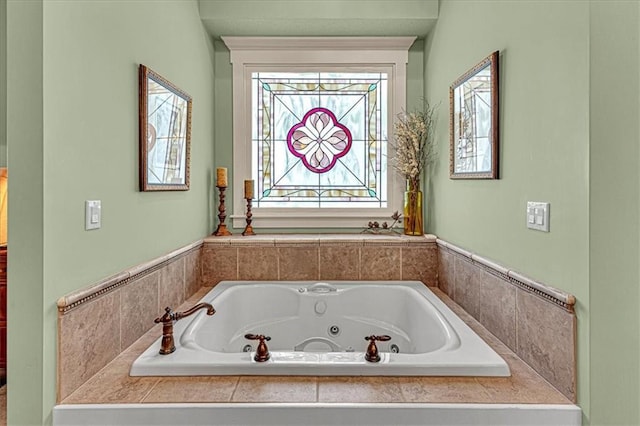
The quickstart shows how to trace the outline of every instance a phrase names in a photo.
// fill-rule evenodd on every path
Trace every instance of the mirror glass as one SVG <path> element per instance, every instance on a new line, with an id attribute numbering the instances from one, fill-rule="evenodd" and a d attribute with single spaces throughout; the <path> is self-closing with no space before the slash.
<path id="1" fill-rule="evenodd" d="M 496 51 L 482 61 L 457 80 L 450 88 L 450 177 L 468 179 L 472 178 L 489 179 L 496 179 L 498 175 L 498 118 L 499 114 L 498 103 L 498 52 Z"/>
<path id="2" fill-rule="evenodd" d="M 140 66 L 140 191 L 189 190 L 190 131 L 191 123 L 191 97 L 164 78 L 143 65 Z"/>

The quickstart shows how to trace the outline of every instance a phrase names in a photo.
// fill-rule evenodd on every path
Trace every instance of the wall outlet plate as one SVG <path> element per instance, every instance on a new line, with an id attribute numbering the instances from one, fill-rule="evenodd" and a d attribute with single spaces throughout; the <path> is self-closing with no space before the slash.
<path id="1" fill-rule="evenodd" d="M 545 232 L 549 232 L 550 207 L 550 203 L 546 202 L 537 202 L 527 201 L 526 222 L 527 228 Z"/>
<path id="2" fill-rule="evenodd" d="M 99 229 L 101 226 L 101 200 L 86 200 L 85 203 L 85 230 Z"/>

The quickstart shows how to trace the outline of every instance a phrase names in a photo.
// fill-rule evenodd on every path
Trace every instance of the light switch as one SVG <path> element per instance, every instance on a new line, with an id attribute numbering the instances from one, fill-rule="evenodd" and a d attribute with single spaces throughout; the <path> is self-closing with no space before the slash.
<path id="1" fill-rule="evenodd" d="M 527 202 L 527 228 L 545 232 L 549 232 L 549 217 L 550 204 L 546 202 Z"/>
<path id="2" fill-rule="evenodd" d="M 85 203 L 85 230 L 99 229 L 101 226 L 101 200 L 87 200 Z"/>

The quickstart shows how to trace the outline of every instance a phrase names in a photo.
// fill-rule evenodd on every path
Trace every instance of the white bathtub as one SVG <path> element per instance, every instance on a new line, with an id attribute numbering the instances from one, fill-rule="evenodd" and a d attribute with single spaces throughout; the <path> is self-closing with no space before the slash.
<path id="1" fill-rule="evenodd" d="M 413 281 L 371 282 L 266 282 L 230 281 L 220 283 L 200 301 L 212 303 L 217 312 L 209 317 L 202 311 L 175 323 L 174 332 L 176 351 L 169 355 L 159 355 L 160 339 L 150 346 L 131 366 L 130 376 L 226 375 L 293 375 L 330 376 L 381 375 L 406 376 L 510 376 L 506 362 L 499 356 L 422 283 Z M 244 339 L 246 333 L 269 335 L 272 339 L 268 342 L 271 358 L 265 362 L 253 361 L 257 342 Z M 373 335 L 391 335 L 391 341 L 377 343 L 381 358 L 379 363 L 365 361 L 364 356 L 368 343 L 363 337 Z M 251 352 L 244 352 L 248 345 L 252 345 Z"/>

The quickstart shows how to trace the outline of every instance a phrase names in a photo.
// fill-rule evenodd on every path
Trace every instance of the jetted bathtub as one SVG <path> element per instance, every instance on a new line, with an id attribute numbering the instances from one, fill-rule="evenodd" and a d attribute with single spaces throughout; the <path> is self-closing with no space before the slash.
<path id="1" fill-rule="evenodd" d="M 460 319 L 423 283 L 415 281 L 363 282 L 279 282 L 225 281 L 213 288 L 201 301 L 211 303 L 217 312 L 209 317 L 203 310 L 174 324 L 175 352 L 168 355 L 159 355 L 160 339 L 150 346 L 131 366 L 130 376 L 227 375 L 274 375 L 345 376 L 368 375 L 411 376 L 510 376 L 507 363 Z M 267 362 L 255 362 L 254 357 L 258 342 L 245 339 L 245 334 L 260 334 L 270 336 L 271 340 L 267 342 L 271 357 Z M 377 363 L 365 361 L 365 354 L 368 344 L 364 336 L 389 335 L 391 340 L 376 342 L 381 358 Z"/>

